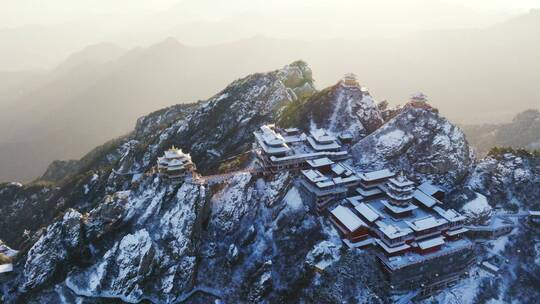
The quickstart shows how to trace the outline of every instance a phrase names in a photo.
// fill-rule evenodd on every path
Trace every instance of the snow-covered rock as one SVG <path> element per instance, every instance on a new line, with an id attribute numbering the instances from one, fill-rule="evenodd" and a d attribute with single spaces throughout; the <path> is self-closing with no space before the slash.
<path id="1" fill-rule="evenodd" d="M 18 254 L 20 252 L 11 248 L 2 241 L 0 239 L 0 254 L 2 254 L 7 257 L 11 259 L 15 258 Z"/>
<path id="2" fill-rule="evenodd" d="M 20 291 L 25 292 L 42 287 L 45 284 L 63 267 L 67 266 L 71 259 L 82 254 L 82 215 L 78 212 L 74 210 L 68 210 L 61 220 L 49 226 L 41 237 L 32 247 L 28 252 L 21 281 Z"/>
<path id="3" fill-rule="evenodd" d="M 250 303 L 260 303 L 264 298 L 271 290 L 273 286 L 272 271 L 272 267 L 273 265 L 272 260 L 268 260 L 263 263 L 261 267 L 257 269 L 254 275 L 255 279 L 249 291 L 247 299 Z"/>
<path id="4" fill-rule="evenodd" d="M 253 202 L 251 199 L 254 192 L 253 188 L 248 186 L 252 179 L 252 175 L 247 173 L 236 175 L 227 181 L 227 191 L 222 191 L 214 195 L 212 199 L 212 205 L 214 206 L 213 221 L 217 221 L 221 227 L 227 231 L 231 231 L 248 210 L 255 207 L 255 206 L 248 204 Z"/>
<path id="5" fill-rule="evenodd" d="M 374 131 L 382 125 L 383 119 L 375 101 L 367 91 L 363 91 L 359 86 L 345 86 L 340 83 L 314 94 L 304 103 L 299 111 L 299 120 L 304 128 L 310 127 L 325 128 L 336 134 L 344 132 L 349 132 L 356 140 Z"/>
<path id="6" fill-rule="evenodd" d="M 287 66 L 278 71 L 278 76 L 283 84 L 292 90 L 296 96 L 298 98 L 312 94 L 315 90 L 313 83 L 312 72 L 309 66 L 305 62 L 301 61 L 297 61 Z"/>
<path id="7" fill-rule="evenodd" d="M 333 239 L 335 235 L 327 235 L 317 216 L 309 213 L 306 202 L 296 188 L 289 184 L 290 178 L 289 174 L 282 174 L 264 179 L 241 174 L 233 177 L 222 186 L 212 197 L 213 210 L 206 233 L 201 241 L 203 258 L 198 266 L 197 282 L 202 286 L 207 286 L 221 290 L 225 302 L 245 303 L 274 302 L 311 302 L 315 299 L 303 294 L 292 287 L 308 280 L 313 270 L 305 266 L 306 257 L 313 247 L 323 240 Z"/>
<path id="8" fill-rule="evenodd" d="M 510 152 L 489 156 L 479 162 L 475 168 L 468 182 L 469 186 L 476 191 L 490 198 L 491 202 L 495 205 L 508 208 L 513 204 L 513 208 L 526 209 L 534 209 L 540 207 L 538 200 L 540 196 L 540 161 L 538 157 L 524 155 L 520 156 Z"/>
<path id="9" fill-rule="evenodd" d="M 148 189 L 153 189 L 153 193 L 161 193 L 162 189 L 172 190 L 168 186 L 162 187 L 158 180 L 149 180 L 127 198 L 126 206 L 131 210 L 124 219 L 125 225 L 134 231 L 119 238 L 112 247 L 96 259 L 96 263 L 86 269 L 72 273 L 66 281 L 67 286 L 76 294 L 89 297 L 112 297 L 135 303 L 147 298 L 157 302 L 170 301 L 183 292 L 187 292 L 192 288 L 196 267 L 196 255 L 206 201 L 206 189 L 201 186 L 185 183 L 180 187 L 172 197 L 158 196 L 148 197 Z"/>
<path id="10" fill-rule="evenodd" d="M 474 303 L 532 303 L 540 296 L 538 275 L 540 271 L 540 266 L 537 262 L 538 258 L 537 249 L 540 242 L 538 227 L 533 224 L 528 223 L 526 218 L 514 218 L 517 225 L 510 234 L 482 244 L 478 247 L 479 260 L 495 259 L 500 270 L 499 275 L 495 276 L 479 270 L 475 266 L 471 270 L 472 276 L 454 287 L 426 301 L 425 303 L 439 302 Z M 540 158 L 530 153 L 520 152 L 509 149 L 502 149 L 498 152 L 494 153 L 479 161 L 466 184 L 470 188 L 477 192 L 477 197 L 463 206 L 463 210 L 479 213 L 482 209 L 503 208 L 501 214 L 519 210 L 523 211 L 540 209 Z"/>
<path id="11" fill-rule="evenodd" d="M 62 203 L 61 199 L 55 198 L 57 191 L 54 187 L 47 185 L 20 186 L 8 183 L 6 184 L 0 184 L 0 212 L 2 215 L 0 218 L 0 235 L 2 240 L 11 247 L 15 248 L 19 248 L 22 242 L 26 240 L 29 235 L 29 231 L 34 231 L 47 226 L 55 221 L 56 213 L 51 214 L 54 205 Z M 30 245 L 40 237 L 37 234 Z M 64 210 L 69 206 L 66 206 Z"/>
<path id="12" fill-rule="evenodd" d="M 284 198 L 284 203 L 286 203 L 288 207 L 297 210 L 301 209 L 306 208 L 301 197 L 299 190 L 295 187 L 292 187 L 287 193 Z"/>
<path id="13" fill-rule="evenodd" d="M 363 170 L 376 170 L 386 168 L 397 170 L 403 170 L 409 175 L 418 179 L 428 179 L 450 187 L 462 181 L 468 174 L 472 167 L 473 161 L 473 156 L 463 132 L 457 127 L 441 116 L 435 111 L 411 107 L 407 108 L 380 128 L 354 145 L 352 149 L 353 158 L 356 166 Z"/>
<path id="14" fill-rule="evenodd" d="M 104 256 L 102 261 L 86 270 L 71 276 L 66 281 L 67 286 L 77 294 L 90 297 L 111 297 L 118 298 L 130 303 L 136 303 L 142 300 L 145 293 L 143 289 L 145 282 L 152 273 L 155 266 L 156 262 L 160 258 L 149 234 L 144 228 L 132 234 L 126 235 L 109 250 Z"/>
<path id="15" fill-rule="evenodd" d="M 476 193 L 476 198 L 468 202 L 467 201 L 463 207 L 462 206 L 462 211 L 471 215 L 471 216 L 478 215 L 484 213 L 490 212 L 492 208 L 489 204 L 486 197 L 480 193 Z"/>
<path id="16" fill-rule="evenodd" d="M 230 263 L 234 263 L 238 260 L 239 256 L 239 251 L 237 246 L 233 244 L 232 243 L 229 247 L 227 254 L 227 259 Z"/>
<path id="17" fill-rule="evenodd" d="M 340 246 L 333 243 L 325 240 L 316 245 L 308 254 L 306 258 L 306 261 L 310 266 L 319 268 L 320 269 L 324 269 L 340 259 Z"/>
<path id="18" fill-rule="evenodd" d="M 165 147 L 173 144 L 190 152 L 198 167 L 204 171 L 207 167 L 216 163 L 216 159 L 208 156 L 207 151 L 218 150 L 223 158 L 226 158 L 249 149 L 252 142 L 252 134 L 261 124 L 273 122 L 277 114 L 283 106 L 298 98 L 299 91 L 294 89 L 306 90 L 306 84 L 312 87 L 311 70 L 304 62 L 295 62 L 279 70 L 262 74 L 256 74 L 237 80 L 203 104 L 187 117 L 186 120 L 172 126 L 176 129 L 176 136 L 171 136 L 165 143 Z"/>

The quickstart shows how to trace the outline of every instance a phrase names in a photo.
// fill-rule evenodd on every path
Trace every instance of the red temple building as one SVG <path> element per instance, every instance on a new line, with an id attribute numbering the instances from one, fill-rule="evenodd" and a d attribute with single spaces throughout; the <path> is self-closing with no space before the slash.
<path id="1" fill-rule="evenodd" d="M 418 288 L 422 285 L 430 288 L 421 288 L 426 294 L 452 283 L 465 273 L 473 260 L 472 243 L 462 235 L 468 230 L 464 226 L 465 217 L 452 209 L 445 209 L 442 201 L 422 191 L 440 196 L 445 193 L 437 187 L 427 183 L 417 186 L 402 173 L 396 176 L 387 170 L 368 173 L 360 173 L 361 180 L 354 196 L 349 196 L 330 211 L 330 219 L 342 237 L 345 244 L 352 248 L 366 248 L 374 251 L 396 292 Z M 421 269 L 429 269 L 437 279 L 426 280 L 426 274 L 419 271 Z"/>

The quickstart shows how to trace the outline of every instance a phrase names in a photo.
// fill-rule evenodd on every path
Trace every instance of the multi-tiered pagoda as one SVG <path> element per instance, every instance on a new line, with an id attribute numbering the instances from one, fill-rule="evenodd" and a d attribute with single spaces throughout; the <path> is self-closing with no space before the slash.
<path id="1" fill-rule="evenodd" d="M 175 180 L 181 179 L 187 176 L 192 174 L 195 170 L 195 166 L 191 159 L 191 157 L 188 153 L 184 153 L 182 150 L 177 148 L 173 146 L 171 149 L 165 151 L 164 156 L 158 158 L 158 169 L 159 173 L 165 176 L 170 179 Z"/>

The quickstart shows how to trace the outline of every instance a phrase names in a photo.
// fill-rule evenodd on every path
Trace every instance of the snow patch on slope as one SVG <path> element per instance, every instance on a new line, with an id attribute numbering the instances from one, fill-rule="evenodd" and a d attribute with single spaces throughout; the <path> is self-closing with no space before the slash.
<path id="1" fill-rule="evenodd" d="M 297 188 L 296 187 L 292 187 L 287 193 L 284 198 L 285 203 L 292 209 L 295 210 L 299 210 L 304 208 L 304 204 L 302 200 L 299 192 Z"/>
<path id="2" fill-rule="evenodd" d="M 383 147 L 388 150 L 393 150 L 399 147 L 404 144 L 407 140 L 408 138 L 405 133 L 402 130 L 398 129 L 394 129 L 396 130 L 391 130 L 391 131 L 382 135 L 381 136 L 379 142 L 379 147 Z"/>
<path id="3" fill-rule="evenodd" d="M 463 211 L 467 213 L 474 214 L 478 214 L 489 211 L 492 209 L 488 202 L 487 198 L 483 195 L 479 193 L 476 192 L 476 198 L 466 203 L 462 208 Z"/>
<path id="4" fill-rule="evenodd" d="M 306 257 L 306 261 L 309 265 L 314 266 L 320 269 L 324 269 L 329 266 L 338 261 L 341 257 L 340 252 L 340 247 L 333 243 L 326 240 L 316 244 Z"/>

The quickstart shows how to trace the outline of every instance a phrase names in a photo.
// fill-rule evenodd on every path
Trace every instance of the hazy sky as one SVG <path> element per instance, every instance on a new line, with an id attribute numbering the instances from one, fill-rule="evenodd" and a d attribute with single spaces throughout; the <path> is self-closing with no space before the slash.
<path id="1" fill-rule="evenodd" d="M 301 9 L 313 12 L 322 12 L 330 10 L 339 10 L 340 6 L 362 10 L 383 12 L 392 8 L 405 9 L 416 7 L 420 10 L 428 3 L 442 2 L 452 5 L 465 7 L 480 15 L 501 14 L 505 15 L 523 12 L 531 8 L 540 8 L 540 0 L 444 0 L 440 1 L 434 0 L 427 1 L 411 0 L 382 1 L 364 0 L 341 0 L 337 1 L 319 0 L 275 0 L 271 1 L 261 0 L 190 0 L 184 1 L 176 0 L 39 0 L 1 0 L 0 21 L 0 27 L 13 27 L 30 24 L 51 24 L 75 21 L 81 18 L 94 18 L 98 16 L 121 16 L 132 19 L 150 15 L 166 10 L 180 3 L 184 7 L 189 6 L 188 11 L 202 18 L 222 18 L 232 14 L 244 11 L 256 11 L 264 14 L 289 13 Z"/>
<path id="2" fill-rule="evenodd" d="M 359 40 L 366 37 L 400 36 L 423 30 L 478 28 L 487 27 L 528 11 L 532 8 L 540 8 L 540 0 L 225 0 L 0 0 L 0 71 L 28 70 L 54 67 L 71 54 L 89 45 L 111 42 L 125 49 L 155 44 L 169 37 L 176 37 L 182 44 L 194 46 L 219 44 L 258 36 L 294 40 L 311 41 L 332 39 Z"/>

